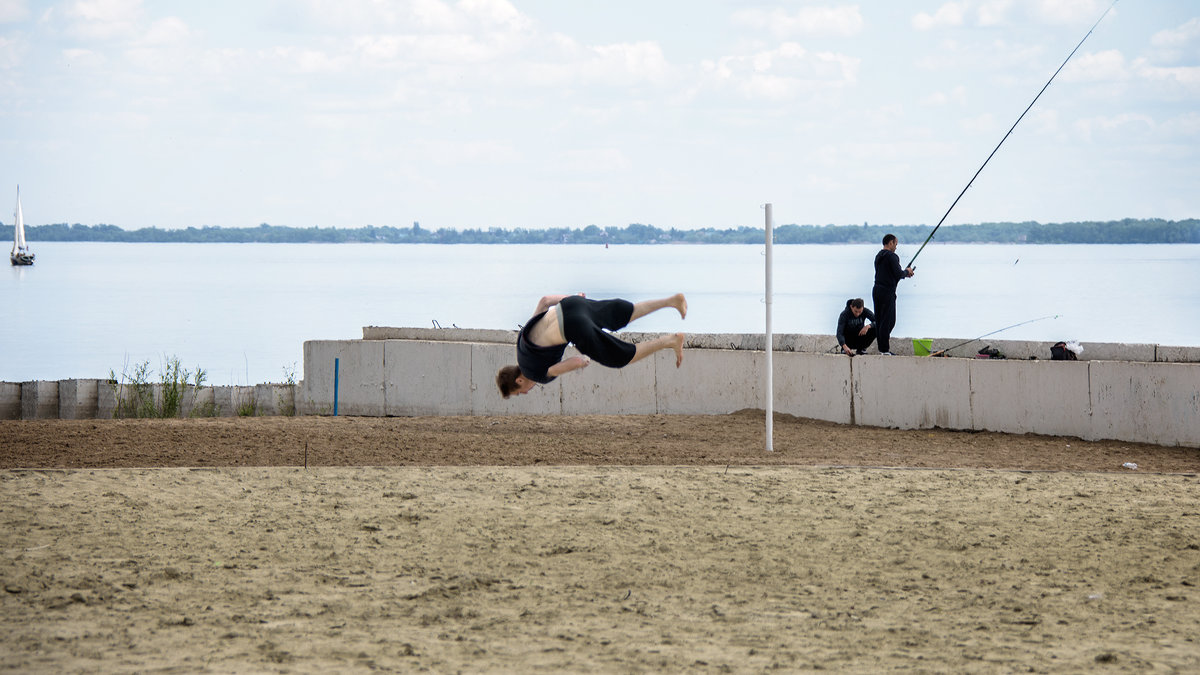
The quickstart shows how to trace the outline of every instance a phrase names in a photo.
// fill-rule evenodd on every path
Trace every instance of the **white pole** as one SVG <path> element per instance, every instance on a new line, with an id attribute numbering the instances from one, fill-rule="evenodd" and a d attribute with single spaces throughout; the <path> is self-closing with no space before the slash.
<path id="1" fill-rule="evenodd" d="M 766 416 L 766 448 L 767 452 L 773 452 L 773 365 L 772 361 L 773 347 L 772 316 L 772 289 L 773 261 L 772 257 L 773 229 L 772 204 L 768 203 L 765 207 L 765 334 L 766 341 L 765 382 Z"/>

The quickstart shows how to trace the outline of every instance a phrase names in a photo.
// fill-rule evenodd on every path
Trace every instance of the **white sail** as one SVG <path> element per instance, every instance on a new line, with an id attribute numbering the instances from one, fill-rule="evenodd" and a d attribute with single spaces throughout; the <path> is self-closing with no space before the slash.
<path id="1" fill-rule="evenodd" d="M 14 241 L 13 254 L 27 251 L 23 222 L 23 217 L 19 194 L 19 188 L 18 186 L 16 208 L 14 214 Z"/>

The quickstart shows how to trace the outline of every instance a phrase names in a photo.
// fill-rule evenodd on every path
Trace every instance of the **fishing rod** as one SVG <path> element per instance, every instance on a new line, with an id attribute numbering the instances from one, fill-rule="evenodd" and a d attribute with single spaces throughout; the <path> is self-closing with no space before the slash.
<path id="1" fill-rule="evenodd" d="M 1020 122 L 1046 90 L 1076 52 L 1115 5 L 1118 0 L 1114 0 L 1111 4 L 1053 74 L 997 145 L 951 205 L 910 261 L 907 267 L 912 267 L 913 263 L 946 219 L 950 213 L 983 170 Z"/>
<path id="2" fill-rule="evenodd" d="M 999 329 L 985 334 L 973 339 L 967 340 L 947 348 L 931 353 L 930 356 L 943 356 L 948 352 L 959 347 L 1016 327 L 1047 319 L 1056 319 L 1061 315 L 1051 315 L 1028 320 Z"/>

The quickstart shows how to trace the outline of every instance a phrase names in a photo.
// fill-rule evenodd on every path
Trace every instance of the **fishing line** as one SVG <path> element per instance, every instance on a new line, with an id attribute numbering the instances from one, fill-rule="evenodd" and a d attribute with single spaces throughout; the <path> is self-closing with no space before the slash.
<path id="1" fill-rule="evenodd" d="M 1039 321 L 1047 319 L 1057 319 L 1061 315 L 1051 315 L 1028 320 L 999 329 L 982 335 L 976 338 L 970 339 L 949 347 L 930 354 L 930 356 L 941 356 L 952 350 L 965 345 L 1013 328 Z"/>
<path id="2" fill-rule="evenodd" d="M 997 145 L 951 205 L 910 261 L 908 267 L 912 266 L 916 259 L 943 223 L 962 197 L 1016 127 L 1033 106 L 1055 78 L 1100 23 L 1115 5 L 1118 0 L 1114 0 L 1111 4 L 1053 74 Z"/>

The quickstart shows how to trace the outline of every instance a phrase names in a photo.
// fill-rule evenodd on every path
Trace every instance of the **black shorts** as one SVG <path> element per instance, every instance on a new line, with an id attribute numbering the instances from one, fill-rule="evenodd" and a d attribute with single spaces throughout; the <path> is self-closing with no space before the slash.
<path id="1" fill-rule="evenodd" d="M 633 359 L 636 349 L 635 345 L 621 340 L 606 331 L 617 331 L 627 326 L 632 316 L 634 306 L 631 302 L 621 299 L 593 300 L 578 296 L 569 296 L 561 301 L 563 329 L 565 338 L 583 354 L 604 366 L 618 368 L 625 366 Z"/>

